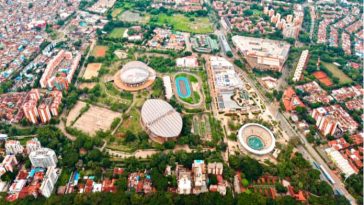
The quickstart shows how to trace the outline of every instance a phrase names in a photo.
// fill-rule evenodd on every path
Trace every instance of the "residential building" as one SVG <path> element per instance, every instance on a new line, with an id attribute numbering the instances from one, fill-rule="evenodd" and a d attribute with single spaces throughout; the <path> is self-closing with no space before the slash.
<path id="1" fill-rule="evenodd" d="M 44 197 L 49 198 L 51 195 L 53 191 L 55 185 L 58 179 L 61 170 L 57 168 L 54 166 L 49 166 L 47 169 L 45 176 L 41 185 L 40 190 L 41 193 Z"/>
<path id="2" fill-rule="evenodd" d="M 39 117 L 38 111 L 36 105 L 37 107 L 37 101 L 33 99 L 32 99 L 25 103 L 24 103 L 23 107 L 23 111 L 25 116 L 28 121 L 34 124 L 37 124 L 38 122 L 38 115 Z"/>
<path id="3" fill-rule="evenodd" d="M 294 110 L 298 107 L 306 107 L 296 94 L 293 88 L 292 87 L 288 87 L 285 91 L 282 98 L 284 106 L 287 112 L 289 112 L 296 111 Z"/>
<path id="4" fill-rule="evenodd" d="M 29 154 L 29 158 L 31 162 L 33 167 L 39 167 L 46 168 L 52 166 L 56 166 L 58 161 L 55 153 L 52 149 L 46 148 L 41 148 L 37 150 L 32 152 Z"/>
<path id="5" fill-rule="evenodd" d="M 213 162 L 215 163 L 208 163 L 207 168 L 207 173 L 210 174 L 218 175 L 222 175 L 223 171 L 223 164 L 220 162 L 216 163 L 218 162 Z"/>
<path id="6" fill-rule="evenodd" d="M 319 103 L 329 104 L 333 99 L 333 97 L 326 92 L 326 91 L 322 89 L 316 81 L 313 81 L 302 85 L 296 86 L 296 90 L 297 89 L 308 94 L 309 95 L 304 96 L 303 99 L 311 103 L 316 103 L 321 102 Z"/>
<path id="7" fill-rule="evenodd" d="M 15 156 L 16 155 L 6 155 L 4 159 L 0 165 L 0 176 L 2 175 L 1 172 L 1 168 L 4 168 L 6 171 L 13 172 L 14 168 L 14 166 L 18 165 L 18 162 Z"/>
<path id="8" fill-rule="evenodd" d="M 181 171 L 183 172 L 179 172 L 178 181 L 178 188 L 177 190 L 178 194 L 183 194 L 187 195 L 191 194 L 192 186 L 191 176 L 191 172 L 187 171 Z"/>
<path id="9" fill-rule="evenodd" d="M 303 71 L 304 70 L 309 58 L 309 51 L 307 50 L 303 50 L 305 51 L 302 51 L 300 58 L 297 64 L 295 72 L 292 80 L 295 82 L 299 81 L 301 79 Z"/>
<path id="10" fill-rule="evenodd" d="M 38 139 L 37 138 L 33 138 L 33 139 L 27 141 L 26 146 L 26 151 L 28 155 L 32 152 L 35 151 L 39 150 L 41 147 L 41 145 Z"/>
<path id="11" fill-rule="evenodd" d="M 51 119 L 51 115 L 49 107 L 49 105 L 45 103 L 41 103 L 43 104 L 40 104 L 38 108 L 38 112 L 41 122 L 45 124 L 46 123 L 50 121 Z"/>
<path id="12" fill-rule="evenodd" d="M 312 111 L 311 115 L 316 121 L 316 125 L 323 135 L 325 135 L 340 136 L 346 132 L 352 133 L 356 131 L 358 127 L 358 123 L 352 119 L 352 117 L 339 105 L 332 105 L 330 106 L 317 108 Z"/>
<path id="13" fill-rule="evenodd" d="M 9 140 L 5 142 L 5 146 L 6 154 L 10 155 L 10 154 L 14 155 L 18 154 L 22 154 L 24 149 L 22 145 L 21 145 L 19 141 L 13 140 Z"/>
<path id="14" fill-rule="evenodd" d="M 60 50 L 58 54 L 48 62 L 47 66 L 39 82 L 42 88 L 48 88 L 52 89 L 54 87 L 59 90 L 68 89 L 68 85 L 71 81 L 75 72 L 78 67 L 78 64 L 81 58 L 81 53 L 77 53 L 75 57 L 73 57 L 72 53 L 64 50 Z"/>
<path id="15" fill-rule="evenodd" d="M 193 193 L 196 194 L 207 192 L 208 192 L 206 179 L 207 181 L 206 173 L 206 169 L 205 165 L 204 160 L 194 160 L 194 163 L 192 164 L 193 182 L 194 182 L 193 186 Z"/>

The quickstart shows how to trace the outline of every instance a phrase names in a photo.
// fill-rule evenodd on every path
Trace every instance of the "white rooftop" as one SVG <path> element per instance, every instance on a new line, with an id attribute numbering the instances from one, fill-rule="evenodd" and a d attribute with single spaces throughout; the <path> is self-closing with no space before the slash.
<path id="1" fill-rule="evenodd" d="M 148 99 L 143 105 L 141 112 L 142 121 L 151 132 L 156 135 L 160 137 L 170 138 L 171 137 L 176 137 L 181 133 L 183 123 L 181 115 L 168 103 L 162 100 L 158 99 Z"/>

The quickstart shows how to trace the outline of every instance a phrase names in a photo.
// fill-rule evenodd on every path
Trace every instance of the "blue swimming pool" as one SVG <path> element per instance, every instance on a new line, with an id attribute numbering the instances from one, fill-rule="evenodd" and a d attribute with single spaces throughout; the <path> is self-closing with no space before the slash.
<path id="1" fill-rule="evenodd" d="M 175 81 L 177 90 L 177 93 L 180 98 L 187 98 L 191 96 L 191 90 L 189 81 L 186 77 L 180 76 L 181 77 L 177 77 Z"/>

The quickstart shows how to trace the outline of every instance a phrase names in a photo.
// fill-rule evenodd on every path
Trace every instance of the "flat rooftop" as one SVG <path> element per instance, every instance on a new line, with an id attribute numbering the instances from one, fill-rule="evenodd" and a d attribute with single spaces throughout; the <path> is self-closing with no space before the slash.
<path id="1" fill-rule="evenodd" d="M 286 58 L 288 54 L 290 48 L 290 44 L 286 42 L 267 39 L 249 37 L 241 36 L 233 36 L 232 39 L 233 43 L 237 46 L 240 51 L 246 54 L 251 55 L 263 56 L 277 58 Z"/>

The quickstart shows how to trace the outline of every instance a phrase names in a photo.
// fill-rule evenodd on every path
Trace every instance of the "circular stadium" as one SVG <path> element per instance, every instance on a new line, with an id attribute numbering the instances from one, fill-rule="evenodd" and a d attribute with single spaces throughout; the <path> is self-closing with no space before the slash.
<path id="1" fill-rule="evenodd" d="M 156 72 L 151 68 L 144 63 L 139 61 L 133 61 L 126 63 L 122 68 L 122 69 L 118 71 L 114 77 L 114 82 L 116 86 L 120 89 L 128 91 L 136 91 L 147 88 L 148 87 L 153 84 L 154 81 L 156 77 Z"/>
<path id="2" fill-rule="evenodd" d="M 142 124 L 148 134 L 152 140 L 161 143 L 171 140 L 175 140 L 179 136 L 181 132 L 183 123 L 181 115 L 167 102 L 159 99 L 148 99 L 143 105 L 141 111 L 141 118 Z"/>
<path id="3" fill-rule="evenodd" d="M 243 148 L 252 153 L 258 155 L 264 155 L 269 153 L 272 152 L 275 147 L 275 138 L 273 134 L 269 129 L 262 125 L 255 123 L 248 123 L 241 127 L 238 132 L 238 139 L 239 143 Z"/>

